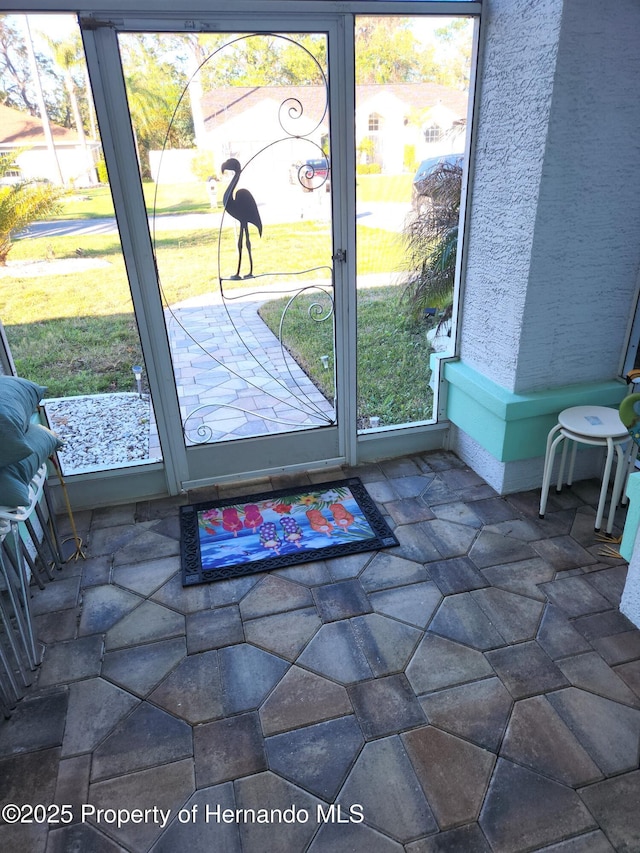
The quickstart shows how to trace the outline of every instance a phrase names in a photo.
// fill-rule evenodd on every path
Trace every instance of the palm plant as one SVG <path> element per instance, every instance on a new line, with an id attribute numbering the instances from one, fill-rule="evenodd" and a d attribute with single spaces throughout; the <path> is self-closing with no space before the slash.
<path id="1" fill-rule="evenodd" d="M 37 220 L 50 215 L 58 210 L 59 201 L 64 189 L 48 183 L 40 182 L 20 181 L 7 186 L 0 186 L 0 266 L 6 266 L 7 257 L 12 247 L 12 236 Z M 16 152 L 12 154 L 0 154 L 0 178 L 13 168 Z"/>
<path id="2" fill-rule="evenodd" d="M 65 86 L 82 154 L 82 164 L 86 169 L 91 183 L 95 183 L 96 177 L 94 167 L 88 152 L 85 132 L 81 115 L 77 89 L 73 74 L 75 70 L 83 67 L 83 52 L 79 33 L 75 33 L 65 40 L 56 40 L 46 35 L 43 35 L 52 52 L 54 62 L 62 72 Z"/>
<path id="3" fill-rule="evenodd" d="M 441 313 L 440 325 L 449 319 L 452 312 L 462 177 L 462 162 L 449 163 L 442 161 L 421 181 L 413 212 L 404 230 L 406 261 L 409 277 L 405 286 L 404 295 L 415 317 L 422 316 L 426 308 L 434 308 Z"/>

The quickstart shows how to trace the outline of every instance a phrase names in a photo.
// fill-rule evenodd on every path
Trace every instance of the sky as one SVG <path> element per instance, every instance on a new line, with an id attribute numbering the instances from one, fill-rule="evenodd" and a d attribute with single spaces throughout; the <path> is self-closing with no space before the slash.
<path id="1" fill-rule="evenodd" d="M 63 14 L 39 14 L 29 16 L 32 29 L 34 34 L 39 31 L 45 32 L 56 39 L 64 37 L 77 26 L 77 20 L 75 15 Z M 451 19 L 444 17 L 425 16 L 422 20 L 416 22 L 415 29 L 417 35 L 425 40 L 430 40 L 434 30 L 443 26 Z"/>

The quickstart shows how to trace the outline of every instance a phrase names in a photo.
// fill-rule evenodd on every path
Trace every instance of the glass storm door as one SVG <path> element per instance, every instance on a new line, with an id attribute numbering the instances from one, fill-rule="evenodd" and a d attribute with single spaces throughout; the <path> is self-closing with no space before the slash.
<path id="1" fill-rule="evenodd" d="M 335 353 L 336 290 L 332 217 L 332 159 L 327 48 L 328 34 L 230 32 L 226 33 L 130 32 L 117 36 L 127 98 L 146 203 L 183 438 L 189 463 L 189 480 L 340 457 Z"/>
<path id="2" fill-rule="evenodd" d="M 275 13 L 269 16 L 223 13 L 205 20 L 83 20 L 90 70 L 99 90 L 97 107 L 118 217 L 126 237 L 124 249 L 156 411 L 168 483 L 172 491 L 213 481 L 390 456 L 429 446 L 428 429 L 437 419 L 429 360 L 433 351 L 453 352 L 460 257 L 455 254 L 459 211 L 463 210 L 472 45 L 477 41 L 477 3 L 396 3 L 393 15 Z M 432 40 L 437 30 L 450 64 L 441 67 Z M 445 6 L 458 16 L 437 18 L 415 12 Z M 419 240 L 409 268 L 407 242 L 415 229 Z M 437 183 L 442 178 L 448 190 L 446 211 Z M 362 2 L 357 12 L 379 8 Z"/>

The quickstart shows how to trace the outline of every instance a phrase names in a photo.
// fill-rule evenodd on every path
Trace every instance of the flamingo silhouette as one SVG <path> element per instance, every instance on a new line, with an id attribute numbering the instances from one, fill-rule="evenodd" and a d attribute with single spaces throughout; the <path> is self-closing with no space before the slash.
<path id="1" fill-rule="evenodd" d="M 232 158 L 222 163 L 221 172 L 231 171 L 235 173 L 226 190 L 223 197 L 223 208 L 240 223 L 240 232 L 238 240 L 238 265 L 236 274 L 230 278 L 237 280 L 241 278 L 240 273 L 242 258 L 243 239 L 246 245 L 250 264 L 249 272 L 244 278 L 253 278 L 253 265 L 248 225 L 253 224 L 257 229 L 260 236 L 262 235 L 262 224 L 256 201 L 253 196 L 247 189 L 241 188 L 233 195 L 234 190 L 240 178 L 241 168 L 239 160 Z"/>

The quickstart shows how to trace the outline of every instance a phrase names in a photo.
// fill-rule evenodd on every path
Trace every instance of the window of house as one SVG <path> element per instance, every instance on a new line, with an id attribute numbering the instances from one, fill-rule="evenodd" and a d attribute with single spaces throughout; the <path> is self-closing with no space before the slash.
<path id="1" fill-rule="evenodd" d="M 434 143 L 440 141 L 443 135 L 442 130 L 438 125 L 434 124 L 424 129 L 424 138 L 426 143 Z"/>

